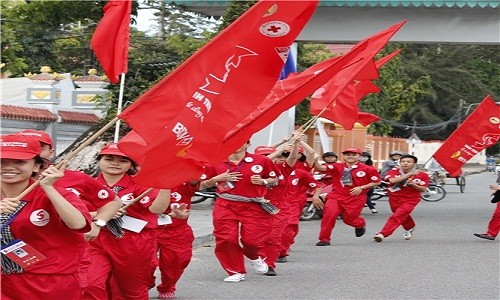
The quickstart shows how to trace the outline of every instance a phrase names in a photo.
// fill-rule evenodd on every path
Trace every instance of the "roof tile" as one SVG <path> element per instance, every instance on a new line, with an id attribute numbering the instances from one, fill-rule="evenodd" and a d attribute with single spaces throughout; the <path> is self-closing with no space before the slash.
<path id="1" fill-rule="evenodd" d="M 92 113 L 88 113 L 69 111 L 63 111 L 59 110 L 58 113 L 61 117 L 61 119 L 62 123 L 77 124 L 93 125 L 97 123 L 99 121 L 99 117 Z"/>
<path id="2" fill-rule="evenodd" d="M 2 118 L 23 120 L 45 122 L 53 122 L 57 120 L 57 115 L 53 113 L 46 109 L 34 108 L 30 108 L 11 105 L 0 105 L 0 115 Z"/>

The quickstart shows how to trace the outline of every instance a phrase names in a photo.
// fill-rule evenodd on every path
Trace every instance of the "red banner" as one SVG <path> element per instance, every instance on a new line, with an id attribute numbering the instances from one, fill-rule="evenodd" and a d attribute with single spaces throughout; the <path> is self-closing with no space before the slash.
<path id="1" fill-rule="evenodd" d="M 215 162 L 219 160 L 218 151 L 226 134 L 247 115 L 253 111 L 262 101 L 276 82 L 287 58 L 289 47 L 294 41 L 313 13 L 318 1 L 260 1 L 165 78 L 138 99 L 119 116 L 141 136 L 147 146 L 143 148 L 133 142 L 119 143 L 120 149 L 127 154 L 144 151 L 142 170 L 134 179 L 139 183 L 153 187 L 171 187 L 195 178 L 178 176 L 177 169 L 198 162 Z M 156 160 L 157 167 L 153 170 L 146 166 L 148 159 Z M 236 150 L 240 145 L 230 151 Z"/>
<path id="2" fill-rule="evenodd" d="M 450 176 L 455 177 L 461 174 L 461 167 L 474 156 L 483 150 L 497 143 L 500 138 L 500 105 L 496 104 L 490 96 L 487 96 L 480 104 L 454 132 L 450 135 L 433 156 L 436 161 L 446 170 L 450 173 Z"/>
<path id="3" fill-rule="evenodd" d="M 369 80 L 378 77 L 378 69 L 399 53 L 401 51 L 398 50 L 374 62 L 372 58 L 365 65 L 353 66 L 351 72 L 347 69 L 333 79 L 324 86 L 316 91 L 311 98 L 310 107 L 310 113 L 313 115 L 320 115 L 325 118 L 337 123 L 347 130 L 351 130 L 356 122 L 365 126 L 381 119 L 378 116 L 365 113 L 360 116 L 358 105 L 362 98 L 368 94 L 380 92 L 380 89 Z M 351 81 L 346 84 L 340 81 L 346 79 Z M 371 38 L 384 36 L 380 33 Z M 394 29 L 400 29 L 396 25 L 390 28 Z M 387 34 L 387 31 L 391 32 L 390 29 L 382 32 Z M 380 48 L 380 40 L 376 44 Z M 372 50 L 371 55 L 377 55 Z"/>
<path id="4" fill-rule="evenodd" d="M 91 41 L 91 46 L 110 82 L 115 83 L 119 82 L 119 77 L 122 73 L 126 73 L 128 69 L 128 56 L 130 28 L 131 0 L 109 0 L 103 10 L 104 15 L 93 34 Z"/>

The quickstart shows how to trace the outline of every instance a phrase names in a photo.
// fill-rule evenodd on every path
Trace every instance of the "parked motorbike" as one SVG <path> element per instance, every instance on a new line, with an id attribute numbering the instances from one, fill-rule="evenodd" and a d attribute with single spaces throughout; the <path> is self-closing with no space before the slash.
<path id="1" fill-rule="evenodd" d="M 191 200 L 191 203 L 194 204 L 200 203 L 205 201 L 206 200 L 212 200 L 212 204 L 213 204 L 217 196 L 216 195 L 216 191 L 215 187 L 212 187 L 204 189 L 195 192 Z"/>

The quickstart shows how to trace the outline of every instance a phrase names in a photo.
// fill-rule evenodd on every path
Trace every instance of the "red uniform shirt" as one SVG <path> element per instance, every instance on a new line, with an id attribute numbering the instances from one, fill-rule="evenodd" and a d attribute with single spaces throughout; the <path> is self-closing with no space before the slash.
<path id="1" fill-rule="evenodd" d="M 95 211 L 106 204 L 114 200 L 116 195 L 107 187 L 103 184 L 99 182 L 94 178 L 82 172 L 69 170 L 64 170 L 64 177 L 61 178 L 53 185 L 64 188 L 73 192 L 81 198 L 87 206 L 90 212 Z"/>
<path id="2" fill-rule="evenodd" d="M 355 187 L 362 186 L 368 184 L 372 182 L 380 182 L 381 180 L 380 175 L 374 167 L 359 163 L 352 166 L 350 172 L 352 180 L 352 185 L 343 185 L 341 179 L 345 169 L 348 168 L 347 163 L 334 163 L 327 166 L 326 174 L 332 176 L 332 185 L 333 191 L 328 195 L 335 197 L 335 196 L 344 197 L 350 196 L 350 190 Z M 362 194 L 366 194 L 368 191 L 368 189 L 363 189 Z"/>
<path id="3" fill-rule="evenodd" d="M 405 186 L 403 181 L 402 183 L 390 184 L 388 190 L 389 194 L 399 197 L 404 198 L 420 199 L 421 192 L 410 186 Z M 429 176 L 424 172 L 420 172 L 412 177 L 411 178 L 415 184 L 419 184 L 417 185 L 428 187 L 430 180 Z M 385 177 L 388 181 L 391 178 L 396 178 L 401 176 L 402 174 L 399 168 L 395 168 L 388 170 Z"/>
<path id="4" fill-rule="evenodd" d="M 144 187 L 133 182 L 130 175 L 126 174 L 115 184 L 112 186 L 108 186 L 101 173 L 96 179 L 99 182 L 107 186 L 118 195 L 124 205 L 129 203 L 148 189 L 149 188 Z M 143 220 L 148 222 L 144 228 L 152 229 L 157 228 L 158 218 L 156 214 L 151 213 L 148 209 L 158 194 L 158 190 L 152 190 L 149 194 L 139 201 L 127 208 L 127 215 L 131 217 Z"/>
<path id="5" fill-rule="evenodd" d="M 191 200 L 195 192 L 198 191 L 200 185 L 199 182 L 194 185 L 188 182 L 180 185 L 176 187 L 171 189 L 170 205 L 165 212 L 166 215 L 171 212 L 173 205 L 180 204 L 187 204 L 187 209 L 191 209 Z M 187 224 L 187 219 L 172 218 L 172 223 L 167 225 L 167 229 L 179 227 Z"/>
<path id="6" fill-rule="evenodd" d="M 306 192 L 311 188 L 317 188 L 319 183 L 316 181 L 311 173 L 302 169 L 295 169 L 290 175 L 287 180 L 287 184 L 285 190 L 282 192 L 284 193 L 283 197 L 284 201 L 291 202 L 295 202 L 303 200 L 307 198 Z"/>
<path id="7" fill-rule="evenodd" d="M 279 172 L 280 173 L 278 177 L 278 185 L 275 186 L 268 190 L 266 195 L 266 199 L 271 201 L 274 203 L 280 202 L 283 200 L 283 196 L 284 196 L 283 192 L 286 186 L 288 177 L 293 170 L 293 168 L 289 166 L 286 162 L 282 163 L 276 164 L 275 165 Z"/>
<path id="8" fill-rule="evenodd" d="M 47 258 L 25 269 L 25 272 L 41 274 L 72 274 L 76 273 L 80 257 L 79 252 L 79 248 L 84 242 L 82 233 L 90 231 L 92 219 L 85 205 L 81 199 L 73 193 L 60 187 L 55 187 L 58 192 L 71 204 L 75 207 L 83 214 L 87 221 L 87 225 L 83 228 L 78 230 L 73 230 L 67 227 L 60 217 L 52 203 L 40 186 L 36 188 L 22 199 L 28 203 L 19 211 L 10 225 L 11 232 L 14 238 L 19 239 L 31 246 Z"/>
<path id="9" fill-rule="evenodd" d="M 246 153 L 244 159 L 237 165 L 229 161 L 225 161 L 205 168 L 205 173 L 203 179 L 209 179 L 228 170 L 231 172 L 239 172 L 243 174 L 242 179 L 236 182 L 233 182 L 234 188 L 227 190 L 226 192 L 231 194 L 238 195 L 250 198 L 260 197 L 264 197 L 268 191 L 267 186 L 251 184 L 250 177 L 254 175 L 260 175 L 260 177 L 264 179 L 277 177 L 278 171 L 275 165 L 270 159 L 265 156 Z"/>

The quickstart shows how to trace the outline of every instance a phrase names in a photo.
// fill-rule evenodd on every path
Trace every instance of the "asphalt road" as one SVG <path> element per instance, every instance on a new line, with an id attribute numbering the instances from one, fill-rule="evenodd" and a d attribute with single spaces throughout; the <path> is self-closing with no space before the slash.
<path id="1" fill-rule="evenodd" d="M 499 299 L 500 241 L 488 241 L 474 237 L 473 232 L 484 233 L 495 206 L 489 202 L 491 197 L 487 186 L 495 182 L 496 176 L 492 173 L 481 173 L 468 176 L 465 193 L 461 194 L 457 185 L 446 186 L 447 197 L 439 202 L 421 202 L 413 213 L 417 226 L 412 240 L 406 242 L 401 228 L 381 243 L 374 242 L 373 235 L 382 227 L 390 213 L 387 200 L 376 201 L 379 214 L 372 214 L 366 208 L 362 215 L 367 219 L 367 233 L 361 238 L 354 237 L 354 229 L 339 221 L 334 229 L 331 247 L 316 247 L 320 220 L 300 222 L 301 230 L 295 243 L 288 263 L 277 265 L 278 276 L 272 277 L 254 274 L 248 262 L 246 280 L 239 283 L 224 283 L 223 279 L 227 276 L 220 266 L 213 252 L 213 243 L 195 249 L 193 259 L 177 286 L 176 299 Z M 156 289 L 150 291 L 151 299 L 157 297 Z"/>

